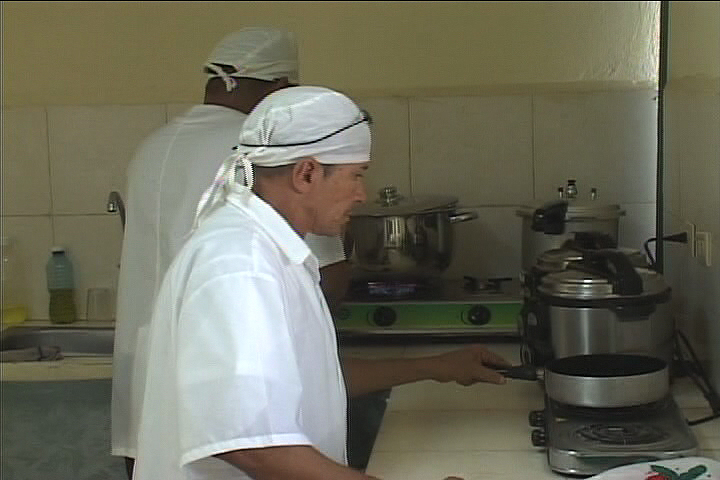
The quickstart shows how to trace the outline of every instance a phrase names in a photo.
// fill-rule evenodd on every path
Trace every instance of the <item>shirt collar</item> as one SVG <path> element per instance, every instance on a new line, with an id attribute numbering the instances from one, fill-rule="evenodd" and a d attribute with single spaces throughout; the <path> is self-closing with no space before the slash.
<path id="1" fill-rule="evenodd" d="M 291 263 L 300 264 L 306 261 L 312 255 L 316 272 L 318 263 L 305 241 L 293 230 L 285 219 L 272 207 L 246 187 L 233 184 L 232 191 L 228 196 L 228 201 L 249 211 L 256 219 L 261 227 L 272 239 L 283 253 L 287 256 Z"/>

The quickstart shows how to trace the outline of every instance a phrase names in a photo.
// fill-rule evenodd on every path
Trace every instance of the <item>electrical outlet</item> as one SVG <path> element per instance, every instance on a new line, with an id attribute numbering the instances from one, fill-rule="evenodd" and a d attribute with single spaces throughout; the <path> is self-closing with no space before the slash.
<path id="1" fill-rule="evenodd" d="M 705 266 L 711 266 L 711 254 L 712 250 L 711 241 L 711 232 L 703 232 L 697 231 L 695 235 L 696 255 L 704 262 Z"/>
<path id="2" fill-rule="evenodd" d="M 697 257 L 696 232 L 696 225 L 691 222 L 685 222 L 685 226 L 687 233 L 687 243 L 690 249 L 690 253 L 693 258 Z"/>

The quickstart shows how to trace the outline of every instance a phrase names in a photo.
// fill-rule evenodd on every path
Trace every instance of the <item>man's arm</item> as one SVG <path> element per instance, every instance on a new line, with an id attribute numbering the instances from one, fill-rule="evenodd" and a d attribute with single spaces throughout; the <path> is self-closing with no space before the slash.
<path id="1" fill-rule="evenodd" d="M 434 380 L 440 382 L 454 381 L 462 385 L 469 385 L 479 382 L 501 384 L 505 383 L 505 377 L 487 366 L 511 366 L 504 358 L 480 346 L 472 346 L 441 354 L 416 358 L 382 359 L 367 359 L 348 357 L 341 358 L 347 389 L 350 397 L 422 380 Z"/>
<path id="2" fill-rule="evenodd" d="M 335 314 L 346 294 L 350 283 L 350 275 L 351 265 L 346 261 L 341 261 L 325 266 L 320 269 L 321 279 L 321 287 L 331 312 Z"/>
<path id="3" fill-rule="evenodd" d="M 219 458 L 237 467 L 256 480 L 381 480 L 376 477 L 370 476 L 332 461 L 310 446 L 284 446 L 280 447 L 274 447 L 238 450 L 216 455 Z M 445 480 L 462 480 L 460 477 L 445 477 Z"/>
<path id="4" fill-rule="evenodd" d="M 372 477 L 335 462 L 326 457 L 311 446 L 280 446 L 274 447 L 238 450 L 216 455 L 219 458 L 237 467 L 256 480 L 322 480 L 326 479 L 341 480 L 379 480 L 375 477 Z"/>

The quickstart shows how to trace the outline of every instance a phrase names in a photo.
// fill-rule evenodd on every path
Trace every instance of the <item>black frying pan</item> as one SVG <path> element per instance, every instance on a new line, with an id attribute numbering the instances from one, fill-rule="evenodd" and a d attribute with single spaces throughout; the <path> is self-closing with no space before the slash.
<path id="1" fill-rule="evenodd" d="M 517 366 L 497 370 L 508 378 L 544 381 L 546 395 L 555 400 L 570 405 L 604 408 L 634 406 L 658 401 L 669 393 L 669 370 L 666 362 L 658 358 L 640 355 L 622 354 L 591 354 L 559 358 L 550 361 L 541 369 L 531 366 Z"/>

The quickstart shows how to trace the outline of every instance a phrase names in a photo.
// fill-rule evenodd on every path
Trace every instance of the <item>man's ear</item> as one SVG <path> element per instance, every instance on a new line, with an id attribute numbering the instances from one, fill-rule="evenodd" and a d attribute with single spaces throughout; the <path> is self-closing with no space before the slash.
<path id="1" fill-rule="evenodd" d="M 292 174 L 292 180 L 293 186 L 297 191 L 306 192 L 312 188 L 318 175 L 323 173 L 321 165 L 312 157 L 305 157 L 295 163 Z"/>

